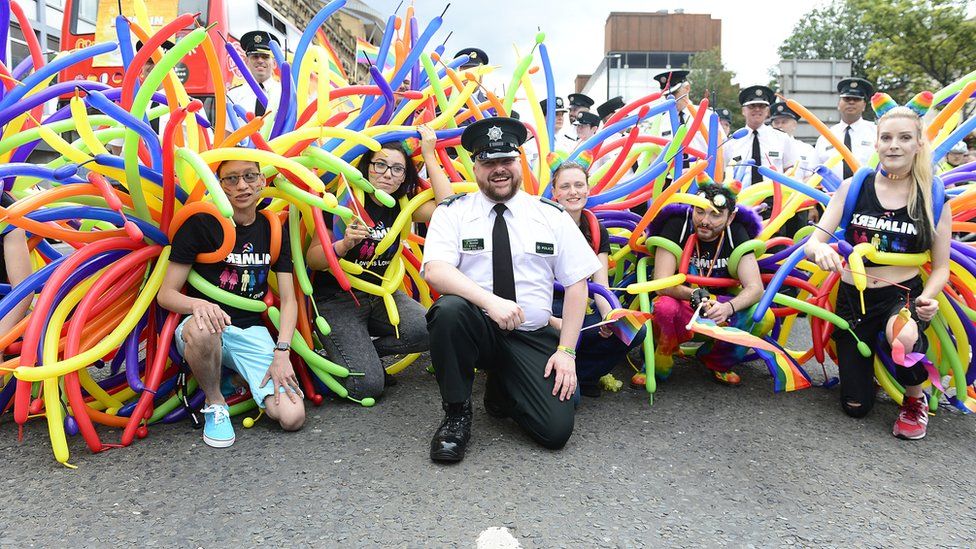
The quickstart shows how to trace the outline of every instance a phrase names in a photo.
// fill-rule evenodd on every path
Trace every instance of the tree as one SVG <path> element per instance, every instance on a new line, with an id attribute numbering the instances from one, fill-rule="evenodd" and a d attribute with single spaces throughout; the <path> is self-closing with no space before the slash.
<path id="1" fill-rule="evenodd" d="M 846 59 L 852 61 L 852 76 L 868 78 L 867 49 L 873 38 L 873 31 L 861 21 L 861 11 L 855 8 L 849 0 L 833 0 L 830 4 L 814 9 L 807 14 L 796 24 L 791 35 L 778 48 L 779 56 L 784 59 Z"/>
<path id="2" fill-rule="evenodd" d="M 722 62 L 719 47 L 711 50 L 698 53 L 692 56 L 689 66 L 691 72 L 689 79 L 692 84 L 691 96 L 700 100 L 707 95 L 710 107 L 714 109 L 725 107 L 732 112 L 732 128 L 744 127 L 744 119 L 738 106 L 739 85 L 731 83 L 735 73 L 726 69 Z"/>
<path id="3" fill-rule="evenodd" d="M 971 69 L 971 60 L 976 58 L 976 21 L 967 18 L 967 1 L 961 0 L 834 0 L 830 4 L 812 10 L 794 28 L 792 35 L 783 42 L 778 51 L 782 58 L 813 59 L 848 59 L 852 61 L 852 75 L 873 81 L 878 89 L 887 92 L 899 103 L 904 103 L 919 91 L 940 89 L 962 76 Z"/>
<path id="4" fill-rule="evenodd" d="M 861 14 L 861 20 L 873 33 L 874 37 L 867 49 L 866 58 L 869 67 L 868 76 L 900 102 L 906 101 L 919 91 L 928 90 L 935 91 L 951 83 L 970 71 L 972 62 L 976 57 L 976 21 L 967 17 L 967 2 L 958 0 L 890 0 L 883 2 L 860 0 L 848 0 Z"/>

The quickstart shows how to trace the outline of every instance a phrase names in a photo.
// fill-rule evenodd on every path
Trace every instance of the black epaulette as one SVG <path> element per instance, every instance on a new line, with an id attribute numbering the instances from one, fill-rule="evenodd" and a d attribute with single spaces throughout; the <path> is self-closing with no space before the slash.
<path id="1" fill-rule="evenodd" d="M 562 205 L 557 202 L 547 198 L 543 197 L 539 197 L 541 202 L 554 207 L 561 211 L 565 211 L 565 209 Z"/>
<path id="2" fill-rule="evenodd" d="M 460 193 L 449 196 L 439 203 L 438 205 L 449 206 L 458 199 L 466 195 L 466 193 Z"/>

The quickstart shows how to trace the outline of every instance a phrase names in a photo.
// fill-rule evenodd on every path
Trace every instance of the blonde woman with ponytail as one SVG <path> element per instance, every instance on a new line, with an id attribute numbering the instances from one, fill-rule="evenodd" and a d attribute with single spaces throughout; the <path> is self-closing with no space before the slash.
<path id="1" fill-rule="evenodd" d="M 878 172 L 865 178 L 858 194 L 850 199 L 857 200 L 844 235 L 845 240 L 853 246 L 868 241 L 880 251 L 900 253 L 930 252 L 932 272 L 924 286 L 917 267 L 878 265 L 865 261 L 868 286 L 864 293 L 865 313 L 861 311 L 860 298 L 842 258 L 830 244 L 831 236 L 841 223 L 850 183 L 844 183 L 834 194 L 821 220 L 820 230 L 814 232 L 805 246 L 806 257 L 823 269 L 841 273 L 835 313 L 850 322 L 853 330 L 874 352 L 871 357 L 862 357 L 857 350 L 856 340 L 846 331 L 836 330 L 833 335 L 839 363 L 841 403 L 844 412 L 853 417 L 864 417 L 873 407 L 875 392 L 873 373 L 874 355 L 880 346 L 890 356 L 892 343 L 898 341 L 906 352 L 924 352 L 927 347 L 924 331 L 938 311 L 936 297 L 946 285 L 949 275 L 949 252 L 951 237 L 951 217 L 949 208 L 942 208 L 940 218 L 933 220 L 931 148 L 925 137 L 920 117 L 908 107 L 895 107 L 879 118 L 876 147 L 880 163 Z M 929 377 L 921 362 L 910 366 L 896 365 L 896 378 L 905 389 L 905 397 L 892 433 L 899 438 L 915 440 L 925 437 L 928 408 L 921 385 Z M 892 333 L 895 320 L 902 307 L 910 310 L 911 318 L 897 334 Z"/>

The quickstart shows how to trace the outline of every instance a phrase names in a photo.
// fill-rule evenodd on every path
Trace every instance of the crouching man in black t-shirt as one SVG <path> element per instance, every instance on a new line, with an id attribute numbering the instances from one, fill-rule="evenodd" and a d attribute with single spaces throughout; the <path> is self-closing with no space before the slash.
<path id="1" fill-rule="evenodd" d="M 665 378 L 670 372 L 674 354 L 678 352 L 682 343 L 691 339 L 694 335 L 687 327 L 695 309 L 703 302 L 701 316 L 720 325 L 724 323 L 746 331 L 753 331 L 751 308 L 762 297 L 763 287 L 757 260 L 753 253 L 745 253 L 738 263 L 737 276 L 741 290 L 734 294 L 734 288 L 721 283 L 736 278 L 729 273 L 729 259 L 736 247 L 755 237 L 761 229 L 761 219 L 752 209 L 735 205 L 736 196 L 728 188 L 715 184 L 704 184 L 699 194 L 713 206 L 708 209 L 678 205 L 666 207 L 649 227 L 651 236 L 659 234 L 684 248 L 690 238 L 694 240 L 687 274 L 712 279 L 699 281 L 701 285 L 680 285 L 661 290 L 653 305 L 655 338 L 656 342 L 655 372 Z M 715 339 L 704 344 L 698 349 L 697 356 L 712 373 L 716 381 L 730 385 L 740 384 L 740 377 L 730 369 L 741 362 L 748 349 Z M 677 260 L 671 252 L 658 247 L 655 253 L 654 278 L 661 279 L 677 273 Z"/>
<path id="2" fill-rule="evenodd" d="M 186 316 L 176 330 L 176 343 L 206 396 L 204 442 L 213 447 L 228 447 L 236 440 L 229 416 L 228 407 L 221 392 L 221 366 L 231 368 L 245 378 L 256 403 L 286 431 L 299 430 L 305 421 L 303 397 L 289 358 L 290 344 L 297 320 L 297 303 L 294 291 L 291 256 L 287 245 L 279 246 L 277 261 L 273 262 L 271 220 L 257 212 L 260 192 L 266 183 L 257 163 L 248 161 L 225 161 L 217 168 L 217 177 L 233 208 L 236 238 L 233 250 L 223 260 L 216 263 L 198 263 L 196 255 L 216 251 L 222 243 L 223 233 L 218 221 L 209 215 L 200 214 L 190 217 L 177 231 L 172 242 L 171 262 L 158 295 L 160 306 Z M 214 302 L 191 286 L 184 295 L 181 291 L 192 269 L 204 279 L 223 290 L 249 299 L 262 300 L 268 291 L 269 271 L 275 271 L 281 302 L 281 312 L 278 342 L 273 341 L 259 314 Z"/>

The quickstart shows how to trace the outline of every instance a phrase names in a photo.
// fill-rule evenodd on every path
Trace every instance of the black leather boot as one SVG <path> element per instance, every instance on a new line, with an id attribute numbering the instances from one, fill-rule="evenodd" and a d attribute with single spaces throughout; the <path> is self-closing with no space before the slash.
<path id="1" fill-rule="evenodd" d="M 462 460 L 470 437 L 472 421 L 472 409 L 470 401 L 462 403 L 451 404 L 446 402 L 442 404 L 445 414 L 444 419 L 431 440 L 430 456 L 433 461 L 440 462 L 458 462 Z"/>

